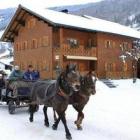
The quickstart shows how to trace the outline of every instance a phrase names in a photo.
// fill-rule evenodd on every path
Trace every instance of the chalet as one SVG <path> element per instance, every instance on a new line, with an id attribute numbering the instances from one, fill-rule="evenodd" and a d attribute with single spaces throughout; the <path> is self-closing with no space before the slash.
<path id="1" fill-rule="evenodd" d="M 132 42 L 136 39 L 140 39 L 140 32 L 136 31 L 132 29 L 119 24 L 87 16 L 77 16 L 62 12 L 58 12 L 46 9 L 29 8 L 19 5 L 16 12 L 11 21 L 7 27 L 1 38 L 2 41 L 7 42 L 12 42 L 14 47 L 14 64 L 20 66 L 24 71 L 27 67 L 27 65 L 32 64 L 35 68 L 39 70 L 42 78 L 55 78 L 56 74 L 56 69 L 60 67 L 62 68 L 71 63 L 75 63 L 82 74 L 83 73 L 92 70 L 97 72 L 99 78 L 127 78 L 132 77 L 132 61 L 127 61 L 124 65 L 120 60 L 119 56 L 121 53 L 121 47 L 128 49 L 132 48 Z"/>

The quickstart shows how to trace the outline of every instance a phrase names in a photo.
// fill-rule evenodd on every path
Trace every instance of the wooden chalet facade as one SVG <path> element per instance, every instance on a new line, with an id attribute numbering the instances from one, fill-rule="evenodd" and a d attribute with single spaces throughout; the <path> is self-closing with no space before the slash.
<path id="1" fill-rule="evenodd" d="M 62 68 L 68 64 L 73 63 L 77 64 L 77 66 L 81 73 L 84 73 L 90 70 L 96 71 L 99 78 L 127 78 L 132 77 L 132 62 L 128 60 L 124 67 L 122 62 L 120 61 L 119 56 L 121 52 L 120 45 L 121 45 L 127 48 L 132 48 L 132 41 L 136 38 L 127 36 L 93 30 L 78 28 L 78 27 L 56 24 L 53 23 L 53 22 L 37 13 L 22 6 L 19 6 L 16 12 L 9 25 L 2 36 L 1 40 L 7 42 L 12 42 L 14 47 L 14 64 L 20 66 L 22 70 L 26 70 L 27 66 L 31 63 L 34 67 L 34 68 L 39 70 L 42 78 L 56 78 L 56 69 L 58 66 Z M 66 14 L 65 12 L 61 14 Z"/>

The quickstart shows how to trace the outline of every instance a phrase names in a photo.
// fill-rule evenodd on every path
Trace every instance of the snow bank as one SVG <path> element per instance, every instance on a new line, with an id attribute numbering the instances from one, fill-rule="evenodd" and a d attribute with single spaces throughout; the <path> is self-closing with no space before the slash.
<path id="1" fill-rule="evenodd" d="M 84 109 L 85 117 L 83 123 L 83 131 L 77 131 L 74 122 L 77 116 L 77 112 L 69 105 L 66 115 L 69 129 L 71 133 L 74 140 L 80 139 L 81 140 L 117 140 L 140 140 L 139 129 L 140 131 L 140 110 L 139 112 L 140 104 L 140 95 L 139 91 L 140 79 L 134 85 L 132 82 L 132 78 L 128 80 L 113 80 L 114 84 L 116 84 L 118 88 L 109 88 L 104 84 L 101 81 L 97 81 L 97 88 L 96 86 L 97 93 L 93 96 L 91 96 L 90 101 Z M 5 105 L 0 107 L 0 118 L 1 122 L 0 129 L 1 134 L 0 136 L 0 140 L 10 140 L 8 139 L 17 140 L 32 140 L 30 139 L 39 140 L 65 140 L 65 134 L 63 126 L 61 122 L 57 131 L 53 131 L 50 126 L 50 128 L 46 128 L 43 121 L 44 119 L 42 110 L 42 106 L 40 109 L 35 115 L 35 120 L 33 123 L 29 123 L 28 118 L 29 120 L 29 114 L 27 113 L 27 109 L 17 109 L 16 115 L 9 115 L 7 110 L 7 106 Z M 50 123 L 52 126 L 53 120 L 52 109 L 49 107 L 48 112 Z"/>

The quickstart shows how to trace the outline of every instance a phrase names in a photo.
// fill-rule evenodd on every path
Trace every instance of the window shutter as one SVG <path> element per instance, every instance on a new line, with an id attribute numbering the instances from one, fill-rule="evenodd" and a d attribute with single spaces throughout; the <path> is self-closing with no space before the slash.
<path id="1" fill-rule="evenodd" d="M 106 62 L 105 64 L 105 71 L 107 71 L 107 68 L 108 64 Z"/>
<path id="2" fill-rule="evenodd" d="M 42 42 L 43 47 L 48 47 L 49 45 L 49 37 L 48 36 L 44 36 L 43 39 L 43 44 Z"/>
<path id="3" fill-rule="evenodd" d="M 113 63 L 113 71 L 117 70 L 116 69 L 116 65 L 117 64 Z"/>

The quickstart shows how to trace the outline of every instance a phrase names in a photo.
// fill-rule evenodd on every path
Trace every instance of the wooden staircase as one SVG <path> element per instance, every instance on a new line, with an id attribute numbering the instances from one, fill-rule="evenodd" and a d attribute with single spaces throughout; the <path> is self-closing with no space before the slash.
<path id="1" fill-rule="evenodd" d="M 108 79 L 105 79 L 101 80 L 101 81 L 110 88 L 116 88 L 116 85 L 113 83 L 114 82 Z"/>

